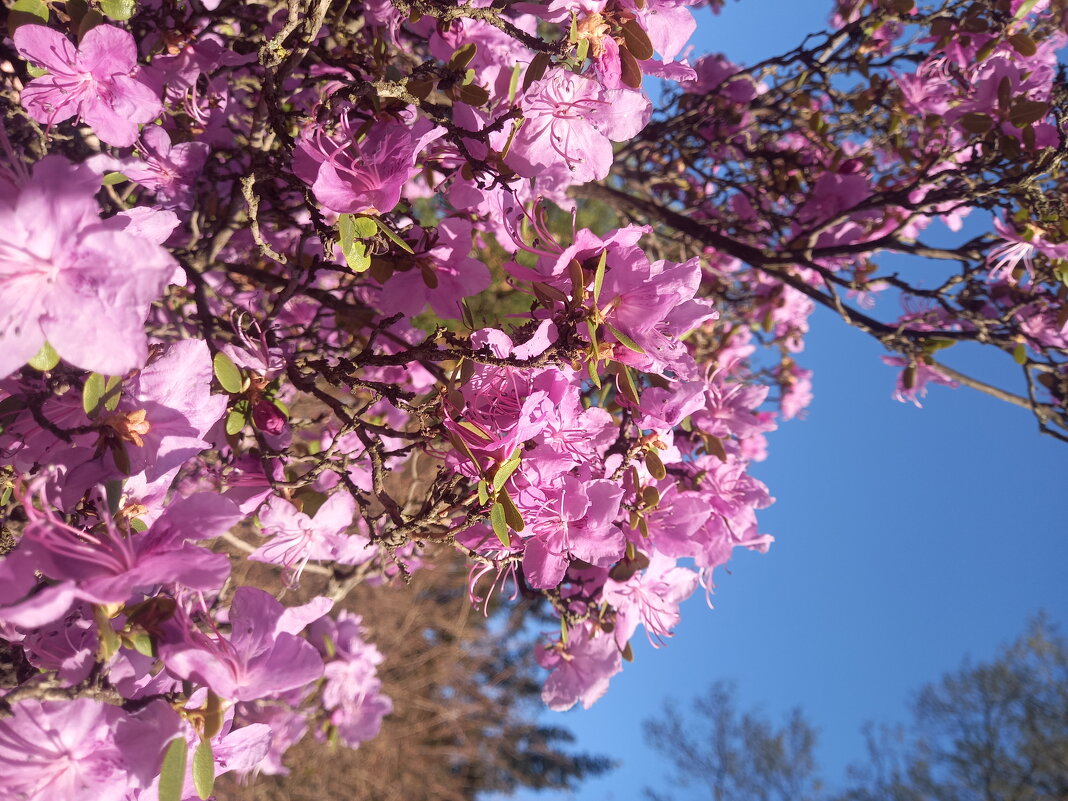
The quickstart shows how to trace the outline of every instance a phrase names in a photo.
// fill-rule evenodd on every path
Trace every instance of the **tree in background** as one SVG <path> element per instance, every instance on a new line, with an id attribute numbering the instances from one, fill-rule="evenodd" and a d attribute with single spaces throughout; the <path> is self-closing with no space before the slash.
<path id="1" fill-rule="evenodd" d="M 853 801 L 1058 801 L 1068 796 L 1068 645 L 1042 616 L 1030 622 L 1028 630 L 990 662 L 974 665 L 967 659 L 956 673 L 947 674 L 938 682 L 924 687 L 915 697 L 910 728 L 866 725 L 867 762 L 849 768 L 850 785 L 845 792 L 831 793 L 822 787 L 815 762 L 816 732 L 797 709 L 780 728 L 755 712 L 737 712 L 731 685 L 718 682 L 684 714 L 671 707 L 663 718 L 646 722 L 647 741 L 675 767 L 671 782 L 685 788 L 702 787 L 701 797 L 717 801 L 742 801 L 746 799 Z M 668 799 L 660 790 L 648 790 L 651 799 Z"/>
<path id="2" fill-rule="evenodd" d="M 416 573 L 409 585 L 384 588 L 357 587 L 343 605 L 362 616 L 383 659 L 378 671 L 383 693 L 392 699 L 392 712 L 384 720 L 379 734 L 353 751 L 307 738 L 292 750 L 291 774 L 264 778 L 245 786 L 228 781 L 223 797 L 237 801 L 314 801 L 336 797 L 341 788 L 357 788 L 359 801 L 408 801 L 412 799 L 468 801 L 486 793 L 508 793 L 519 788 L 574 788 L 582 778 L 599 775 L 611 766 L 607 759 L 566 750 L 573 736 L 564 728 L 536 723 L 541 684 L 535 668 L 523 655 L 530 649 L 531 598 L 489 616 L 473 610 L 465 594 L 465 562 L 454 556 Z"/>

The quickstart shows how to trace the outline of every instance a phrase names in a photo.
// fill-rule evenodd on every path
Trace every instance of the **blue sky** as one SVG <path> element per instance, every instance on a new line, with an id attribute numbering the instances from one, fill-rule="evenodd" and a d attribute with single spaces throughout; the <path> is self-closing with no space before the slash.
<path id="1" fill-rule="evenodd" d="M 790 422 L 770 435 L 770 458 L 753 470 L 768 485 L 778 502 L 761 515 L 761 529 L 778 538 L 768 555 L 737 552 L 728 572 L 718 571 L 714 611 L 696 597 L 685 605 L 675 640 L 657 651 L 635 637 L 636 661 L 615 678 L 609 693 L 590 710 L 546 716 L 573 729 L 580 747 L 619 759 L 621 767 L 603 779 L 587 781 L 577 793 L 526 795 L 522 798 L 624 801 L 641 797 L 641 786 L 656 786 L 664 777 L 657 755 L 642 743 L 641 721 L 657 714 L 667 696 L 685 702 L 717 678 L 737 680 L 741 707 L 759 707 L 775 720 L 799 704 L 820 731 L 819 759 L 831 787 L 842 783 L 846 764 L 864 757 L 860 728 L 864 721 L 906 722 L 911 693 L 959 666 L 965 654 L 983 660 L 1022 631 L 1029 616 L 1044 608 L 1056 622 L 1068 622 L 1064 569 L 1068 562 L 1068 528 L 1064 517 L 1066 445 L 1041 436 L 1028 413 L 970 390 L 933 387 L 921 409 L 891 400 L 895 372 L 881 363 L 882 347 L 827 312 L 817 311 L 801 365 L 815 370 L 815 399 L 806 420 Z M 749 63 L 788 49 L 823 26 L 830 0 L 732 0 L 720 17 L 701 14 L 695 54 L 720 50 L 737 62 Z M 1011 382 L 1019 370 L 1007 355 L 959 346 L 944 354 L 948 363 L 984 378 Z"/>

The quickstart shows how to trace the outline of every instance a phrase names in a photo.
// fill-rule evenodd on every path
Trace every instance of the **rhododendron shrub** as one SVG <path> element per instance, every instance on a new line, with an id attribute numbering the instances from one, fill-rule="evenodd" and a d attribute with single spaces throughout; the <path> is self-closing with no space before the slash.
<path id="1" fill-rule="evenodd" d="M 827 35 L 751 69 L 685 47 L 695 21 L 687 3 L 571 2 L 463 5 L 444 1 L 87 4 L 22 0 L 10 10 L 0 78 L 0 437 L 4 534 L 0 565 L 0 633 L 14 669 L 0 677 L 0 789 L 7 798 L 209 799 L 217 774 L 286 773 L 285 751 L 306 735 L 353 748 L 375 736 L 392 707 L 379 677 L 374 622 L 340 606 L 354 586 L 399 583 L 453 549 L 470 561 L 469 600 L 489 615 L 522 594 L 550 624 L 532 659 L 545 669 L 544 702 L 553 710 L 594 704 L 632 655 L 632 638 L 667 644 L 689 598 L 740 548 L 766 552 L 772 541 L 758 521 L 772 494 L 750 471 L 780 420 L 802 417 L 818 380 L 803 364 L 809 316 L 821 304 L 886 345 L 899 399 L 918 402 L 930 385 L 969 386 L 1029 408 L 1044 431 L 1068 439 L 1068 217 L 1061 171 L 1068 109 L 1055 58 L 1064 41 L 1064 3 L 1020 0 L 839 0 Z M 952 368 L 953 344 L 979 342 L 1019 363 L 1023 389 L 993 387 Z M 881 264 L 880 253 L 911 256 L 926 274 L 914 283 Z M 664 80 L 656 114 L 642 76 Z"/>

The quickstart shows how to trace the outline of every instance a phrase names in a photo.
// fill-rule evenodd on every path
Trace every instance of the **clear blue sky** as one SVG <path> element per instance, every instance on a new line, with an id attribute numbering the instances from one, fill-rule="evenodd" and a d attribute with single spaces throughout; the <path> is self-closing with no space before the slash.
<path id="1" fill-rule="evenodd" d="M 806 420 L 790 422 L 770 436 L 770 458 L 754 469 L 778 501 L 761 515 L 761 529 L 778 537 L 767 556 L 737 552 L 728 572 L 719 571 L 713 612 L 697 596 L 686 605 L 676 639 L 657 651 L 635 637 L 636 656 L 593 709 L 547 717 L 574 730 L 580 747 L 618 759 L 622 766 L 605 778 L 588 781 L 576 794 L 522 794 L 521 799 L 602 801 L 640 799 L 642 786 L 656 786 L 664 774 L 656 754 L 642 743 L 641 721 L 657 714 L 667 696 L 685 702 L 719 677 L 737 680 L 742 707 L 758 706 L 776 720 L 798 704 L 820 730 L 819 758 L 830 786 L 838 786 L 848 763 L 864 756 L 860 727 L 865 720 L 905 721 L 911 692 L 958 666 L 966 653 L 983 660 L 1022 631 L 1028 617 L 1044 607 L 1061 625 L 1068 623 L 1065 467 L 1068 445 L 1040 436 L 1028 413 L 969 390 L 930 389 L 923 410 L 891 400 L 894 372 L 879 361 L 883 348 L 828 313 L 817 313 L 802 365 L 815 370 L 815 399 Z M 747 0 L 729 3 L 721 17 L 701 16 L 695 52 L 721 51 L 743 64 L 786 50 L 823 26 L 830 0 Z M 1013 376 L 1018 369 L 1007 356 L 957 348 L 946 361 L 989 379 Z"/>

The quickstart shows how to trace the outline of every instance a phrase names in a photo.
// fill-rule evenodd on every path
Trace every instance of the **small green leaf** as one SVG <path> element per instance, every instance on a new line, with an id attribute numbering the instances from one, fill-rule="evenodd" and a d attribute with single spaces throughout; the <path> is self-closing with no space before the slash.
<path id="1" fill-rule="evenodd" d="M 450 58 L 447 65 L 449 69 L 456 70 L 461 70 L 466 69 L 477 53 L 477 45 L 474 43 L 467 43 L 456 49 Z"/>
<path id="2" fill-rule="evenodd" d="M 368 239 L 374 237 L 378 231 L 378 226 L 373 218 L 361 215 L 353 217 L 353 230 L 356 238 L 363 239 Z"/>
<path id="3" fill-rule="evenodd" d="M 124 482 L 122 479 L 112 479 L 105 482 L 105 493 L 109 511 L 112 516 L 116 515 L 119 511 Z"/>
<path id="4" fill-rule="evenodd" d="M 1037 47 L 1035 41 L 1025 33 L 1021 32 L 1009 36 L 1008 41 L 1017 52 L 1027 59 L 1037 54 Z"/>
<path id="5" fill-rule="evenodd" d="M 8 22 L 9 30 L 13 33 L 15 28 L 25 24 L 47 24 L 49 17 L 49 9 L 44 0 L 17 0 L 10 8 L 12 15 Z"/>
<path id="6" fill-rule="evenodd" d="M 1028 359 L 1026 346 L 1022 343 L 1018 343 L 1013 350 L 1013 360 L 1019 365 L 1025 365 Z"/>
<path id="7" fill-rule="evenodd" d="M 639 354 L 645 354 L 644 349 L 628 336 L 608 323 L 605 324 L 609 331 L 619 342 L 627 348 Z"/>
<path id="8" fill-rule="evenodd" d="M 224 721 L 224 710 L 222 702 L 219 696 L 209 689 L 206 703 L 203 709 L 204 727 L 202 734 L 204 738 L 209 740 L 219 734 L 222 728 Z M 334 647 L 331 640 L 331 647 Z"/>
<path id="9" fill-rule="evenodd" d="M 183 796 L 182 792 L 185 778 L 188 746 L 184 738 L 178 737 L 171 742 L 164 755 L 159 780 L 159 801 L 181 801 Z"/>
<path id="10" fill-rule="evenodd" d="M 1022 21 L 1032 9 L 1037 4 L 1038 0 L 1025 0 L 1018 9 L 1014 17 L 1014 21 Z"/>
<path id="11" fill-rule="evenodd" d="M 136 4 L 135 0 L 99 0 L 99 6 L 104 15 L 114 20 L 122 21 L 130 19 L 136 11 Z"/>
<path id="12" fill-rule="evenodd" d="M 194 787 L 200 799 L 207 800 L 211 795 L 214 787 L 215 773 L 215 766 L 210 739 L 204 737 L 194 752 L 193 761 L 193 777 Z"/>
<path id="13" fill-rule="evenodd" d="M 477 438 L 485 440 L 487 442 L 491 442 L 493 439 L 491 435 L 478 425 L 468 421 L 461 420 L 457 422 L 460 426 L 474 434 Z"/>
<path id="14" fill-rule="evenodd" d="M 1013 105 L 1009 113 L 1009 120 L 1011 124 L 1019 128 L 1023 128 L 1044 118 L 1048 113 L 1051 107 L 1049 103 L 1040 101 L 1018 100 Z"/>
<path id="15" fill-rule="evenodd" d="M 378 226 L 380 231 L 395 244 L 407 253 L 414 255 L 414 252 L 410 246 L 382 220 L 377 218 L 373 218 Z"/>
<path id="16" fill-rule="evenodd" d="M 244 384 L 242 372 L 224 352 L 220 351 L 215 354 L 213 361 L 214 374 L 222 388 L 229 394 L 238 394 L 242 391 Z"/>
<path id="17" fill-rule="evenodd" d="M 541 79 L 544 75 L 547 68 L 551 62 L 549 54 L 542 52 L 538 52 L 532 59 L 524 74 L 523 85 L 523 91 L 527 90 L 533 82 Z"/>
<path id="18" fill-rule="evenodd" d="M 239 433 L 245 428 L 248 423 L 248 413 L 235 406 L 228 414 L 225 426 L 226 435 L 233 436 Z"/>
<path id="19" fill-rule="evenodd" d="M 650 59 L 654 56 L 654 48 L 646 32 L 636 20 L 632 19 L 622 25 L 622 30 L 627 50 L 639 61 Z"/>
<path id="20" fill-rule="evenodd" d="M 109 377 L 105 385 L 104 398 L 104 408 L 108 411 L 113 411 L 117 408 L 121 399 L 122 379 L 121 375 Z"/>
<path id="21" fill-rule="evenodd" d="M 595 305 L 599 300 L 605 273 L 607 257 L 607 250 L 603 250 L 599 259 L 595 272 L 593 290 L 593 298 Z"/>
<path id="22" fill-rule="evenodd" d="M 503 506 L 508 526 L 516 532 L 522 532 L 525 527 L 525 523 L 517 507 L 507 493 L 502 492 L 498 494 L 498 502 Z"/>
<path id="23" fill-rule="evenodd" d="M 493 505 L 490 516 L 492 528 L 502 545 L 508 549 L 510 546 L 510 536 L 507 523 L 505 508 L 499 501 Z"/>
<path id="24" fill-rule="evenodd" d="M 579 65 L 585 62 L 589 51 L 589 38 L 582 38 L 578 44 L 576 52 L 576 60 Z"/>
<path id="25" fill-rule="evenodd" d="M 120 172 L 112 172 L 105 175 L 102 182 L 104 186 L 111 186 L 123 183 L 129 180 L 125 175 Z"/>
<path id="26" fill-rule="evenodd" d="M 51 370 L 57 366 L 60 360 L 59 355 L 50 344 L 46 342 L 34 357 L 28 361 L 29 366 L 36 370 L 43 372 Z"/>
<path id="27" fill-rule="evenodd" d="M 649 449 L 645 455 L 645 465 L 652 477 L 658 480 L 666 478 L 667 472 L 663 463 L 655 449 Z"/>
<path id="28" fill-rule="evenodd" d="M 594 359 L 590 359 L 587 363 L 587 373 L 594 386 L 599 389 L 601 388 L 601 382 L 598 370 L 598 361 Z"/>
<path id="29" fill-rule="evenodd" d="M 90 374 L 83 385 L 82 398 L 83 409 L 87 416 L 94 419 L 102 406 L 105 393 L 107 380 L 103 375 L 94 372 Z"/>
<path id="30" fill-rule="evenodd" d="M 150 634 L 144 631 L 137 631 L 126 636 L 127 642 L 139 653 L 145 656 L 153 658 L 157 656 L 155 645 Z"/>
<path id="31" fill-rule="evenodd" d="M 521 63 L 516 63 L 513 68 L 512 76 L 511 76 L 508 95 L 509 103 L 513 103 L 517 94 L 519 86 L 519 81 L 522 74 L 523 66 Z"/>
<path id="32" fill-rule="evenodd" d="M 640 405 L 640 399 L 638 389 L 628 367 L 621 365 L 621 369 L 617 373 L 617 388 L 619 392 L 627 401 L 635 406 Z"/>
<path id="33" fill-rule="evenodd" d="M 635 58 L 626 47 L 621 47 L 619 51 L 621 70 L 621 81 L 627 86 L 633 89 L 637 89 L 641 87 L 642 83 L 642 74 L 641 69 Z"/>
<path id="34" fill-rule="evenodd" d="M 493 488 L 495 492 L 500 492 L 507 480 L 513 474 L 520 464 L 521 460 L 521 454 L 518 448 L 510 458 L 500 465 L 493 479 Z"/>
<path id="35" fill-rule="evenodd" d="M 484 506 L 489 500 L 489 494 L 487 482 L 483 479 L 480 479 L 477 486 L 479 504 Z"/>

